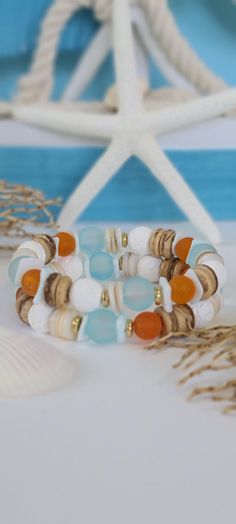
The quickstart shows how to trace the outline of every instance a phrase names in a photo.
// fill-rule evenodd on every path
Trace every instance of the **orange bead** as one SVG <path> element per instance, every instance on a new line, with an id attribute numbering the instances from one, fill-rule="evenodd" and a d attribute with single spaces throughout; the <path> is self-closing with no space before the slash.
<path id="1" fill-rule="evenodd" d="M 24 274 L 22 278 L 21 283 L 22 288 L 26 295 L 30 297 L 34 297 L 36 294 L 39 286 L 40 280 L 40 270 L 38 269 L 31 269 Z"/>
<path id="2" fill-rule="evenodd" d="M 142 312 L 137 316 L 133 322 L 133 328 L 136 335 L 140 338 L 144 340 L 151 340 L 161 335 L 162 327 L 162 322 L 161 317 L 157 313 L 151 312 Z"/>
<path id="3" fill-rule="evenodd" d="M 59 239 L 58 252 L 59 256 L 65 257 L 70 255 L 74 252 L 76 248 L 76 244 L 74 236 L 72 234 L 65 232 L 61 232 L 54 236 Z"/>
<path id="4" fill-rule="evenodd" d="M 184 275 L 179 275 L 181 276 L 176 276 L 171 279 L 169 283 L 170 283 L 171 291 L 171 300 L 177 304 L 185 304 L 187 303 L 194 297 L 196 288 L 194 282 L 188 277 Z"/>
<path id="5" fill-rule="evenodd" d="M 189 237 L 185 237 L 185 238 L 180 239 L 177 243 L 175 247 L 176 256 L 181 260 L 184 261 L 186 261 L 188 255 L 192 244 L 193 238 Z"/>

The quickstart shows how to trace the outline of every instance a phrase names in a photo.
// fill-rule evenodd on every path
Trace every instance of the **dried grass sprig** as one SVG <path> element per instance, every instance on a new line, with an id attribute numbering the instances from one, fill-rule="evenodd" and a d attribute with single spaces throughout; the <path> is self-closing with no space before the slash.
<path id="1" fill-rule="evenodd" d="M 0 246 L 1 250 L 15 249 L 17 243 L 13 241 L 23 237 L 30 237 L 32 233 L 31 229 L 40 226 L 45 228 L 56 229 L 57 227 L 52 207 L 61 205 L 61 201 L 59 198 L 51 199 L 46 199 L 42 191 L 20 184 L 10 184 L 3 180 L 0 180 L 0 235 L 3 240 Z"/>
<path id="2" fill-rule="evenodd" d="M 207 372 L 225 372 L 236 367 L 236 325 L 230 326 L 216 326 L 212 328 L 200 330 L 192 330 L 187 333 L 171 333 L 155 341 L 146 349 L 161 349 L 168 347 L 182 349 L 183 353 L 178 361 L 173 367 L 187 373 L 180 379 L 179 384 L 183 385 L 192 379 L 202 376 Z M 220 384 L 203 386 L 194 388 L 188 398 L 191 400 L 202 395 L 209 395 L 214 402 L 226 402 L 230 403 L 224 409 L 224 413 L 229 413 L 236 410 L 236 379 L 231 379 Z"/>

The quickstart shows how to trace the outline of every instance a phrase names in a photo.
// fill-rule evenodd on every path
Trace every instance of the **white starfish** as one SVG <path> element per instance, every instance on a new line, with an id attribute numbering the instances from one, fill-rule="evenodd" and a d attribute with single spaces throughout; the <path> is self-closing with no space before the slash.
<path id="1" fill-rule="evenodd" d="M 62 211 L 60 218 L 60 224 L 64 227 L 69 227 L 102 188 L 129 158 L 134 155 L 140 158 L 149 168 L 153 174 L 165 187 L 171 196 L 182 209 L 190 220 L 213 242 L 218 242 L 220 238 L 218 229 L 206 211 L 160 148 L 155 137 L 163 133 L 205 120 L 236 108 L 236 89 L 229 90 L 225 93 L 215 95 L 167 109 L 146 112 L 139 90 L 138 78 L 136 71 L 130 14 L 127 0 L 113 0 L 113 27 L 114 49 L 119 105 L 119 110 L 117 114 L 90 114 L 79 111 L 70 112 L 59 108 L 52 104 L 29 106 L 14 106 L 14 116 L 22 121 L 77 136 L 81 134 L 90 137 L 97 137 L 107 140 L 109 144 L 108 148 L 74 192 Z"/>

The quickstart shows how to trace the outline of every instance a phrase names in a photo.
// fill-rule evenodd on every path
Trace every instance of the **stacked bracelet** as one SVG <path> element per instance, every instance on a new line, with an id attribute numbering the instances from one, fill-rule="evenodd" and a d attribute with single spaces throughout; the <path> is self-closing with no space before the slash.
<path id="1" fill-rule="evenodd" d="M 107 229 L 105 233 L 97 227 L 87 227 L 80 232 L 78 236 L 68 232 L 62 232 L 53 237 L 46 235 L 38 235 L 31 241 L 25 242 L 18 248 L 9 265 L 9 276 L 17 287 L 16 304 L 17 311 L 22 321 L 29 324 L 36 330 L 71 340 L 77 338 L 81 340 L 84 336 L 101 343 L 111 342 L 135 335 L 145 341 L 173 332 L 187 331 L 195 327 L 204 327 L 215 318 L 222 305 L 221 291 L 226 279 L 226 275 L 223 260 L 212 245 L 179 235 L 172 230 L 159 229 L 155 231 L 145 227 L 137 227 L 128 234 L 122 233 L 120 229 Z M 133 311 L 138 312 L 135 317 Z"/>

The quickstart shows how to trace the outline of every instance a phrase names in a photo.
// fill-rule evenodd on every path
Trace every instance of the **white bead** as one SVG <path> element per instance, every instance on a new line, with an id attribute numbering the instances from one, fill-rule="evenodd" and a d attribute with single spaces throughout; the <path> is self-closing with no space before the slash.
<path id="1" fill-rule="evenodd" d="M 94 280 L 90 278 L 81 278 L 73 283 L 70 292 L 70 300 L 72 305 L 77 311 L 84 312 L 91 312 L 99 308 L 100 304 L 101 297 L 102 291 L 102 287 L 99 283 Z"/>
<path id="2" fill-rule="evenodd" d="M 192 307 L 195 319 L 195 329 L 199 329 L 203 328 L 207 326 L 214 320 L 215 316 L 215 310 L 213 305 L 210 299 L 208 300 L 202 301 Z"/>
<path id="3" fill-rule="evenodd" d="M 20 286 L 23 275 L 28 271 L 32 269 L 37 269 L 41 270 L 44 266 L 42 262 L 39 259 L 35 258 L 25 258 L 20 261 L 17 270 L 15 280 L 15 284 Z"/>
<path id="4" fill-rule="evenodd" d="M 161 262 L 161 259 L 150 255 L 146 255 L 140 259 L 138 263 L 137 272 L 138 275 L 147 279 L 151 282 L 157 282 L 159 279 L 159 270 Z"/>
<path id="5" fill-rule="evenodd" d="M 76 311 L 63 309 L 54 309 L 51 314 L 49 318 L 49 333 L 53 336 L 61 338 L 67 340 L 75 340 L 75 335 L 73 331 L 73 321 L 78 314 Z"/>
<path id="6" fill-rule="evenodd" d="M 49 318 L 53 311 L 48 305 L 44 304 L 41 304 L 37 305 L 33 305 L 30 309 L 28 315 L 28 320 L 31 327 L 36 331 L 42 333 L 48 333 L 49 331 Z"/>
<path id="7" fill-rule="evenodd" d="M 83 272 L 83 263 L 81 259 L 78 255 L 76 255 L 72 256 L 64 257 L 64 259 L 61 259 L 60 262 L 61 267 L 65 275 L 70 276 L 73 282 L 74 282 L 80 278 L 82 276 Z"/>
<path id="8" fill-rule="evenodd" d="M 203 288 L 199 279 L 194 271 L 190 268 L 185 272 L 184 276 L 189 277 L 193 282 L 195 286 L 195 292 L 193 297 L 189 302 L 190 305 L 193 305 L 200 301 L 203 294 Z"/>
<path id="9" fill-rule="evenodd" d="M 220 293 L 215 293 L 210 299 L 211 302 L 213 306 L 215 311 L 215 314 L 216 316 L 223 307 L 224 303 L 223 295 Z"/>
<path id="10" fill-rule="evenodd" d="M 224 265 L 220 262 L 216 260 L 212 259 L 208 259 L 205 263 L 205 265 L 206 265 L 212 269 L 217 277 L 218 283 L 218 289 L 221 290 L 224 286 L 227 280 L 227 273 Z"/>
<path id="11" fill-rule="evenodd" d="M 200 264 L 207 265 L 209 260 L 219 262 L 224 265 L 224 261 L 222 256 L 218 253 L 209 252 L 201 254 L 198 258 L 197 261 L 198 266 Z"/>
<path id="12" fill-rule="evenodd" d="M 127 321 L 126 317 L 123 315 L 119 315 L 117 319 L 116 325 L 117 333 L 117 341 L 120 343 L 124 342 L 126 337 L 125 332 L 126 321 Z"/>
<path id="13" fill-rule="evenodd" d="M 22 251 L 20 250 L 24 250 L 31 252 L 31 257 L 34 256 L 40 260 L 41 260 L 44 265 L 46 258 L 46 256 L 45 251 L 41 244 L 38 242 L 31 240 L 32 241 L 27 241 L 21 244 L 21 245 L 16 252 L 16 256 L 20 256 Z"/>
<path id="14" fill-rule="evenodd" d="M 160 277 L 159 281 L 160 287 L 161 285 L 163 307 L 164 308 L 166 312 L 171 313 L 173 308 L 173 306 L 171 298 L 171 288 L 169 283 L 165 277 Z"/>
<path id="15" fill-rule="evenodd" d="M 152 230 L 149 228 L 141 226 L 134 229 L 130 232 L 128 238 L 128 242 L 129 250 L 136 254 L 140 255 L 141 256 L 142 256 L 150 253 L 149 244 L 150 238 L 152 234 Z"/>

